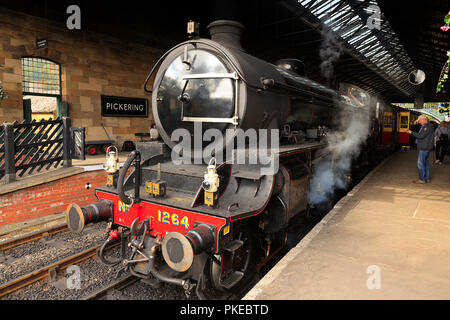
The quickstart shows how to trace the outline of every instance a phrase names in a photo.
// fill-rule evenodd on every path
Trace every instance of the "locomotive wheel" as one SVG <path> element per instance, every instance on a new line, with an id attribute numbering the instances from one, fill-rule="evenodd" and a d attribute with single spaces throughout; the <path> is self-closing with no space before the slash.
<path id="1" fill-rule="evenodd" d="M 215 289 L 222 292 L 239 288 L 243 284 L 245 283 L 246 279 L 254 273 L 255 266 L 252 262 L 253 251 L 253 237 L 246 225 L 238 225 L 233 232 L 233 240 L 241 241 L 244 243 L 238 249 L 232 252 L 226 253 L 216 257 L 221 264 L 211 261 L 210 266 L 210 279 Z"/>

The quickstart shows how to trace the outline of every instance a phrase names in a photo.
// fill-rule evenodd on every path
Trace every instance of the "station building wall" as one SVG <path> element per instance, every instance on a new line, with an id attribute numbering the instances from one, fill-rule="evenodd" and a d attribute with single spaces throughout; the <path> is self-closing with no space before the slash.
<path id="1" fill-rule="evenodd" d="M 69 112 L 73 126 L 87 127 L 88 139 L 106 139 L 106 137 L 89 136 L 89 129 L 93 132 L 103 132 L 102 124 L 120 145 L 124 140 L 136 140 L 135 133 L 148 132 L 152 122 L 151 95 L 144 93 L 143 85 L 149 71 L 163 51 L 142 44 L 129 42 L 109 36 L 84 30 L 69 30 L 65 25 L 6 9 L 0 7 L 0 78 L 4 91 L 8 98 L 3 100 L 0 110 L 0 122 L 23 121 L 23 106 L 21 57 L 32 56 L 53 60 L 61 65 L 62 81 L 62 101 L 68 102 Z M 149 116 L 145 118 L 101 117 L 101 95 L 140 98 L 148 98 Z M 44 49 L 36 49 L 36 39 L 48 37 L 49 47 Z"/>

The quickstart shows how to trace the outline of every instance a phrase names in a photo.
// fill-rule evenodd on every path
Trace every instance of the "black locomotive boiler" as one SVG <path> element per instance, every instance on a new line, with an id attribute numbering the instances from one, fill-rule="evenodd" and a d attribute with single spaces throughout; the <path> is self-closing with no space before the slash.
<path id="1" fill-rule="evenodd" d="M 86 224 L 104 220 L 110 220 L 110 229 L 108 237 L 99 253 L 99 257 L 107 264 L 122 263 L 127 272 L 144 279 L 155 278 L 163 282 L 179 285 L 188 293 L 195 291 L 202 298 L 206 289 L 217 291 L 229 291 L 239 287 L 252 274 L 286 244 L 288 227 L 293 218 L 307 212 L 309 183 L 315 165 L 327 155 L 327 142 L 324 136 L 324 128 L 333 129 L 338 112 L 369 112 L 351 103 L 337 92 L 308 79 L 302 73 L 302 63 L 296 60 L 283 60 L 274 65 L 247 54 L 240 44 L 240 37 L 245 28 L 238 22 L 221 20 L 209 24 L 211 39 L 198 38 L 195 33 L 196 23 L 189 23 L 190 40 L 179 44 L 164 54 L 154 67 L 147 80 L 154 78 L 152 93 L 153 115 L 162 141 L 143 142 L 130 154 L 119 174 L 115 169 L 108 171 L 108 184 L 95 190 L 99 202 L 86 207 L 71 204 L 67 209 L 67 222 L 72 231 L 81 232 Z M 213 156 L 235 144 L 237 135 L 224 132 L 244 132 L 250 129 L 280 129 L 279 148 L 269 151 L 279 159 L 278 169 L 272 173 L 263 173 L 262 164 L 239 164 L 227 161 L 199 161 L 198 156 L 204 153 L 195 151 L 214 150 Z M 177 142 L 172 140 L 174 132 L 182 128 L 187 134 L 182 138 L 191 140 L 193 163 L 174 164 L 172 159 L 177 150 Z M 124 249 L 120 260 L 109 260 L 103 249 L 116 238 L 121 238 Z M 202 133 L 211 128 L 222 134 L 223 138 L 198 144 L 194 137 L 195 129 L 200 123 Z"/>

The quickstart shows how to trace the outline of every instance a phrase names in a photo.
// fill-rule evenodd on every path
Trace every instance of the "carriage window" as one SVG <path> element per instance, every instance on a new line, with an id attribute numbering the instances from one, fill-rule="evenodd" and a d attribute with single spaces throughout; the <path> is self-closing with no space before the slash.
<path id="1" fill-rule="evenodd" d="M 385 115 L 383 121 L 385 129 L 386 128 L 392 128 L 393 126 L 393 117 L 390 115 Z"/>
<path id="2" fill-rule="evenodd" d="M 23 94 L 28 94 L 53 96 L 57 96 L 61 95 L 61 74 L 60 65 L 56 63 L 46 59 L 34 57 L 24 57 L 22 60 L 22 76 Z"/>
<path id="3" fill-rule="evenodd" d="M 400 121 L 400 127 L 403 129 L 407 129 L 409 126 L 408 120 L 408 116 L 401 116 Z"/>

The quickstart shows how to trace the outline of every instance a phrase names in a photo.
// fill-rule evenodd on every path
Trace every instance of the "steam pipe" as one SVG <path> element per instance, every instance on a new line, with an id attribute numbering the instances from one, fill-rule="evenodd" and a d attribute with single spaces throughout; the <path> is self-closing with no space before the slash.
<path id="1" fill-rule="evenodd" d="M 140 179 L 140 152 L 136 151 L 131 152 L 124 164 L 123 168 L 120 171 L 118 182 L 117 190 L 120 200 L 127 205 L 131 205 L 134 203 L 140 203 L 139 197 Z M 135 183 L 135 198 L 134 200 L 129 197 L 125 195 L 124 188 L 124 184 L 125 176 L 132 164 L 136 160 Z"/>
<path id="2" fill-rule="evenodd" d="M 108 265 L 116 265 L 120 263 L 121 263 L 121 259 L 118 259 L 114 261 L 107 260 L 104 256 L 104 251 L 107 245 L 113 241 L 111 238 L 108 238 L 103 244 L 98 253 L 98 256 L 101 261 L 105 264 Z"/>
<path id="3" fill-rule="evenodd" d="M 155 244 L 151 249 L 150 253 L 149 262 L 149 267 L 150 271 L 154 277 L 163 282 L 169 283 L 177 285 L 184 287 L 186 283 L 186 280 L 169 277 L 163 275 L 156 269 L 155 264 L 155 260 L 156 252 L 160 245 L 159 244 Z"/>

